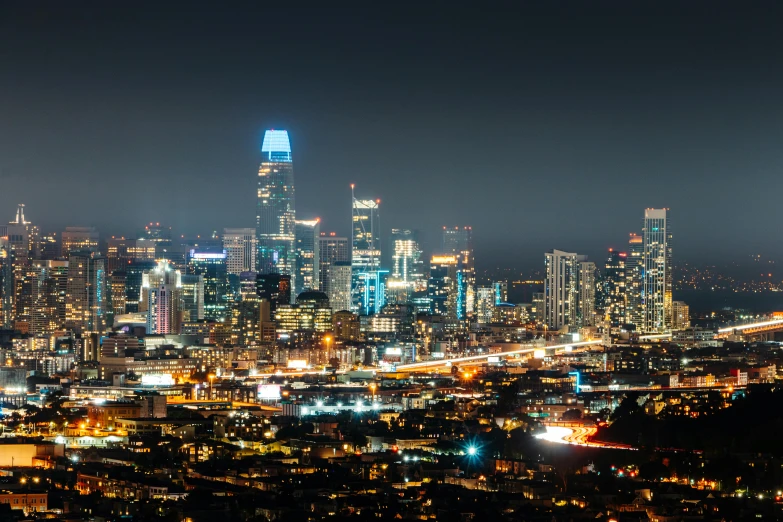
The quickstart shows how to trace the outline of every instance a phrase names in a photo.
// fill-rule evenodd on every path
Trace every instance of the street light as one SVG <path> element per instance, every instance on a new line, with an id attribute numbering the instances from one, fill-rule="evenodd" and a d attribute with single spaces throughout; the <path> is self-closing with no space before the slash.
<path id="1" fill-rule="evenodd" d="M 214 374 L 210 374 L 208 377 L 210 384 L 210 395 L 209 399 L 212 400 L 213 396 L 213 382 L 216 376 Z"/>

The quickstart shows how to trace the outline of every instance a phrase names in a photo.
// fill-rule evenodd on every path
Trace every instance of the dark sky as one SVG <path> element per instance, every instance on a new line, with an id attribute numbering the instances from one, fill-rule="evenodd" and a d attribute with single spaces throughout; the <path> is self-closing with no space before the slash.
<path id="1" fill-rule="evenodd" d="M 203 233 L 229 226 L 254 226 L 256 174 L 264 128 L 288 128 L 294 150 L 298 217 L 322 217 L 325 229 L 348 233 L 350 215 L 349 182 L 357 183 L 357 196 L 381 198 L 383 227 L 419 228 L 430 251 L 442 225 L 473 225 L 479 266 L 541 266 L 544 250 L 555 248 L 587 253 L 602 261 L 605 247 L 623 247 L 628 233 L 639 230 L 644 207 L 671 207 L 676 258 L 707 262 L 741 257 L 751 252 L 783 256 L 780 238 L 783 149 L 783 6 L 772 2 L 657 2 L 446 3 L 404 2 L 323 3 L 329 7 L 280 8 L 285 2 L 256 3 L 120 2 L 5 2 L 0 5 L 0 214 L 10 220 L 17 202 L 26 202 L 28 218 L 50 230 L 70 225 L 96 225 L 104 235 L 133 233 L 147 221 L 163 221 L 185 234 Z"/>

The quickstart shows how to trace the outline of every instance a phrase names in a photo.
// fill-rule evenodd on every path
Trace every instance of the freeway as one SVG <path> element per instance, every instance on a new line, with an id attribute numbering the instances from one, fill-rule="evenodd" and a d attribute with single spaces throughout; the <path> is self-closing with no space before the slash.
<path id="1" fill-rule="evenodd" d="M 597 430 L 595 427 L 575 427 L 553 426 L 546 426 L 546 432 L 535 436 L 539 439 L 550 442 L 574 445 L 585 447 L 611 449 L 637 450 L 636 448 L 623 444 L 606 443 L 598 441 L 590 440 L 594 436 Z"/>
<path id="2" fill-rule="evenodd" d="M 533 346 L 511 351 L 445 359 L 439 359 L 399 365 L 396 368 L 397 371 L 415 371 L 446 366 L 459 363 L 469 363 L 485 361 L 491 357 L 507 357 L 517 355 L 528 355 L 534 353 L 538 350 L 544 350 L 548 353 L 564 352 L 587 347 L 601 345 L 604 340 L 591 340 L 564 344 L 541 346 Z M 671 337 L 671 334 L 653 334 L 638 337 L 641 340 L 657 340 Z"/>

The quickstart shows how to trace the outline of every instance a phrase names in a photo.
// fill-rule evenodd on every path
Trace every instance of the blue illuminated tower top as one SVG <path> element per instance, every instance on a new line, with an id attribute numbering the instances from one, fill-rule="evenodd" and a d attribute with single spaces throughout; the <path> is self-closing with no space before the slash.
<path id="1" fill-rule="evenodd" d="M 292 162 L 291 153 L 291 149 L 288 132 L 284 130 L 267 130 L 265 132 L 261 150 L 267 157 L 269 162 Z"/>

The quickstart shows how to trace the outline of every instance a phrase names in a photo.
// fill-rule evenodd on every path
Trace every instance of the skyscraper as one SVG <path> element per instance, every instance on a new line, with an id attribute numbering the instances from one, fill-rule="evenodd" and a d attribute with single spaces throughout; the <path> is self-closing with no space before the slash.
<path id="1" fill-rule="evenodd" d="M 557 250 L 545 254 L 546 276 L 544 294 L 544 308 L 545 323 L 552 329 L 560 329 L 564 327 L 571 329 L 587 326 L 591 326 L 595 324 L 594 312 L 595 308 L 595 265 L 584 256 Z"/>
<path id="2" fill-rule="evenodd" d="M 0 328 L 9 328 L 12 326 L 14 315 L 13 305 L 14 301 L 14 257 L 13 252 L 6 237 L 0 237 Z"/>
<path id="3" fill-rule="evenodd" d="M 331 278 L 332 272 L 330 269 L 333 263 L 347 263 L 350 267 L 351 257 L 351 249 L 347 237 L 337 237 L 333 231 L 328 234 L 321 233 L 319 240 L 319 289 L 328 295 L 334 309 L 339 310 L 338 308 L 334 308 L 333 296 L 331 292 Z M 348 291 L 350 303 L 350 275 L 349 275 Z M 346 310 L 350 308 L 350 304 L 349 305 L 344 308 Z"/>
<path id="4" fill-rule="evenodd" d="M 188 274 L 203 276 L 204 292 L 204 318 L 220 322 L 224 321 L 229 316 L 228 311 L 230 296 L 228 276 L 226 265 L 226 251 L 217 252 L 199 251 L 194 250 L 190 252 L 188 264 Z"/>
<path id="5" fill-rule="evenodd" d="M 68 262 L 68 278 L 66 296 L 66 322 L 73 328 L 81 331 L 100 332 L 104 330 L 106 317 L 108 310 L 108 299 L 107 276 L 106 272 L 107 260 L 94 252 L 88 251 L 70 251 Z"/>
<path id="6" fill-rule="evenodd" d="M 352 255 L 351 259 L 352 269 L 352 300 L 351 311 L 362 314 L 372 313 L 363 307 L 368 302 L 365 282 L 377 279 L 381 261 L 379 206 L 381 200 L 357 200 L 354 195 L 354 185 L 351 185 L 352 197 Z"/>
<path id="7" fill-rule="evenodd" d="M 458 305 L 457 301 L 458 287 L 458 277 L 459 261 L 456 255 L 432 255 L 431 260 L 427 292 L 431 307 L 430 312 L 434 315 L 440 315 L 452 320 L 458 319 Z"/>
<path id="8" fill-rule="evenodd" d="M 559 329 L 565 326 L 574 325 L 576 321 L 578 270 L 577 254 L 557 250 L 545 254 L 546 273 L 545 286 L 545 322 L 550 329 Z"/>
<path id="9" fill-rule="evenodd" d="M 295 203 L 293 167 L 290 142 L 288 132 L 284 130 L 266 130 L 262 145 L 262 153 L 263 157 L 258 173 L 257 210 L 257 233 L 258 243 L 257 270 L 262 273 L 293 274 L 295 263 Z"/>
<path id="10" fill-rule="evenodd" d="M 315 291 L 319 289 L 320 269 L 320 219 L 313 220 L 296 220 L 295 244 L 296 254 L 296 267 L 294 277 L 294 291 L 297 296 L 304 291 Z"/>
<path id="11" fill-rule="evenodd" d="M 80 251 L 98 252 L 99 248 L 99 232 L 93 227 L 67 227 L 65 231 L 61 234 L 61 252 L 62 256 L 68 258 L 71 252 Z"/>
<path id="12" fill-rule="evenodd" d="M 579 262 L 578 268 L 579 268 L 577 316 L 576 325 L 580 327 L 595 326 L 596 271 L 596 266 L 594 262 L 582 258 Z"/>
<path id="13" fill-rule="evenodd" d="M 351 306 L 351 293 L 352 271 L 351 263 L 348 261 L 334 261 L 327 267 L 328 271 L 327 279 L 329 283 L 327 295 L 332 308 L 336 312 L 349 310 Z"/>
<path id="14" fill-rule="evenodd" d="M 26 276 L 25 284 L 30 286 L 29 293 L 30 300 L 29 319 L 29 333 L 37 336 L 50 335 L 65 324 L 66 314 L 66 301 L 68 274 L 68 262 L 61 260 L 50 260 L 46 261 L 33 261 L 26 271 Z"/>
<path id="15" fill-rule="evenodd" d="M 117 270 L 123 270 L 125 265 L 134 260 L 154 260 L 156 251 L 154 242 L 141 239 L 127 239 L 123 237 L 118 238 L 113 237 L 107 240 L 107 251 L 108 269 L 110 274 Z"/>
<path id="16" fill-rule="evenodd" d="M 672 315 L 672 236 L 667 213 L 669 209 L 657 209 L 647 208 L 645 212 L 643 232 L 643 240 L 644 248 L 642 272 L 642 329 L 646 332 L 663 331 L 671 328 Z"/>
<path id="17" fill-rule="evenodd" d="M 644 256 L 644 247 L 642 236 L 632 233 L 629 238 L 629 245 L 628 256 L 626 260 L 626 324 L 633 324 L 637 331 L 642 329 L 643 314 L 642 313 L 642 280 Z"/>
<path id="18" fill-rule="evenodd" d="M 462 320 L 473 315 L 475 306 L 475 282 L 476 284 L 472 232 L 472 227 L 461 227 L 449 228 L 443 226 L 442 249 L 444 254 L 457 256 L 458 263 L 457 280 L 457 306 L 458 314 L 457 319 Z"/>
<path id="19" fill-rule="evenodd" d="M 604 280 L 605 288 L 604 293 L 605 297 L 604 308 L 604 320 L 610 327 L 619 327 L 627 323 L 626 314 L 626 287 L 627 281 L 626 266 L 627 254 L 610 249 L 605 267 L 605 275 Z"/>
<path id="20" fill-rule="evenodd" d="M 142 300 L 147 312 L 147 334 L 172 334 L 179 333 L 182 319 L 180 311 L 181 303 L 181 275 L 179 270 L 173 270 L 167 261 L 161 259 L 156 268 L 143 274 Z"/>
<path id="21" fill-rule="evenodd" d="M 251 228 L 225 228 L 223 236 L 223 248 L 226 253 L 227 273 L 238 275 L 244 272 L 251 271 L 255 271 L 256 267 L 257 244 L 256 231 Z"/>

